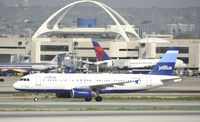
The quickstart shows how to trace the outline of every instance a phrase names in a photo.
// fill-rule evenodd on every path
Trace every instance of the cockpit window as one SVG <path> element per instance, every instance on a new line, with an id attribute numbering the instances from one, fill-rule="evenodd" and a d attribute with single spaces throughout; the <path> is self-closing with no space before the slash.
<path id="1" fill-rule="evenodd" d="M 29 81 L 29 79 L 27 78 L 21 78 L 20 81 Z"/>

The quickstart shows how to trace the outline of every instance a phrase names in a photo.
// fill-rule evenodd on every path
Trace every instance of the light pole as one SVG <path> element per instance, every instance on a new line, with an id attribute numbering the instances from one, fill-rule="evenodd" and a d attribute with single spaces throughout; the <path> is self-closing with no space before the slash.
<path id="1" fill-rule="evenodd" d="M 200 19 L 197 24 L 197 39 L 199 39 L 199 35 L 200 23 Z"/>
<path id="2" fill-rule="evenodd" d="M 75 31 L 75 42 L 73 42 L 73 54 L 74 52 L 73 58 L 74 66 L 74 70 L 76 70 L 76 61 L 75 60 L 76 56 L 76 52 L 75 49 L 76 51 L 77 41 L 77 20 L 74 20 L 73 23 L 74 23 Z"/>
<path id="3" fill-rule="evenodd" d="M 147 58 L 148 45 L 148 41 L 147 30 L 146 31 L 146 37 L 147 41 L 145 46 L 146 48 L 146 53 L 145 58 Z M 141 24 L 146 25 L 152 22 L 151 20 L 146 20 L 141 23 Z M 144 25 L 144 29 L 145 31 L 145 27 Z M 143 34 L 142 33 L 142 35 L 143 35 Z"/>

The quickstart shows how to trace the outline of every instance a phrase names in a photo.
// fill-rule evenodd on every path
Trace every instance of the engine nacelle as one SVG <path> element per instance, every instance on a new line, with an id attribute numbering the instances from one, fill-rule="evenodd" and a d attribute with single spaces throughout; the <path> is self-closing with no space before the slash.
<path id="1" fill-rule="evenodd" d="M 72 97 L 75 98 L 88 98 L 92 97 L 92 91 L 87 89 L 72 89 Z"/>
<path id="2" fill-rule="evenodd" d="M 87 89 L 72 89 L 71 91 L 65 92 L 57 92 L 56 95 L 57 98 L 88 98 L 92 97 L 92 91 Z"/>

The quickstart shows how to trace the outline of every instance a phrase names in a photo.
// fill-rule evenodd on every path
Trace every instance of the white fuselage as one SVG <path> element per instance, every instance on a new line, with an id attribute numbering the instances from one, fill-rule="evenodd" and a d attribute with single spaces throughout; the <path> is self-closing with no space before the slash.
<path id="1" fill-rule="evenodd" d="M 22 79 L 26 79 L 26 82 L 25 80 L 21 81 L 17 81 L 13 86 L 15 89 L 20 90 L 29 91 L 27 90 L 38 91 L 36 90 L 50 91 L 52 92 L 58 90 L 62 91 L 63 90 L 70 90 L 74 88 L 80 88 L 91 89 L 91 87 L 95 86 L 107 86 L 103 88 L 109 90 L 143 90 L 150 89 L 156 87 L 158 87 L 164 85 L 164 84 L 161 80 L 173 79 L 177 79 L 179 77 L 171 76 L 154 75 L 134 74 L 31 74 L 33 75 L 28 75 L 23 77 Z"/>
<path id="2" fill-rule="evenodd" d="M 125 65 L 129 68 L 132 69 L 142 68 L 146 68 L 150 67 L 150 68 L 155 66 L 158 62 L 160 59 L 130 59 L 132 60 L 128 60 Z M 181 60 L 177 59 L 176 61 L 175 68 L 185 68 L 186 66 L 186 64 Z"/>
<path id="3" fill-rule="evenodd" d="M 27 73 L 33 71 L 48 71 L 54 69 L 56 69 L 58 67 L 57 64 L 43 63 L 11 63 L 7 64 L 0 64 L 0 72 L 14 72 Z"/>
<path id="4" fill-rule="evenodd" d="M 95 63 L 97 65 L 104 64 L 106 68 L 117 67 L 122 68 L 127 67 L 129 69 L 144 69 L 148 68 L 150 69 L 156 65 L 160 59 L 113 59 L 115 60 L 111 60 L 99 61 Z M 177 59 L 176 61 L 175 68 L 185 68 L 186 66 L 186 64 L 181 60 Z"/>

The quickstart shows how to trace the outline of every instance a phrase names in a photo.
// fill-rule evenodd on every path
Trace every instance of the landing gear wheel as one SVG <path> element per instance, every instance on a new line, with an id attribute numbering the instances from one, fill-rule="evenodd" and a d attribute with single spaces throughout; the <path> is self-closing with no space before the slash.
<path id="1" fill-rule="evenodd" d="M 91 101 L 93 99 L 91 98 L 85 98 L 85 101 Z"/>
<path id="2" fill-rule="evenodd" d="M 34 101 L 37 102 L 38 100 L 37 96 L 36 98 L 35 96 Z"/>
<path id="3" fill-rule="evenodd" d="M 100 96 L 98 96 L 95 98 L 96 102 L 101 102 L 102 101 L 102 97 Z"/>

